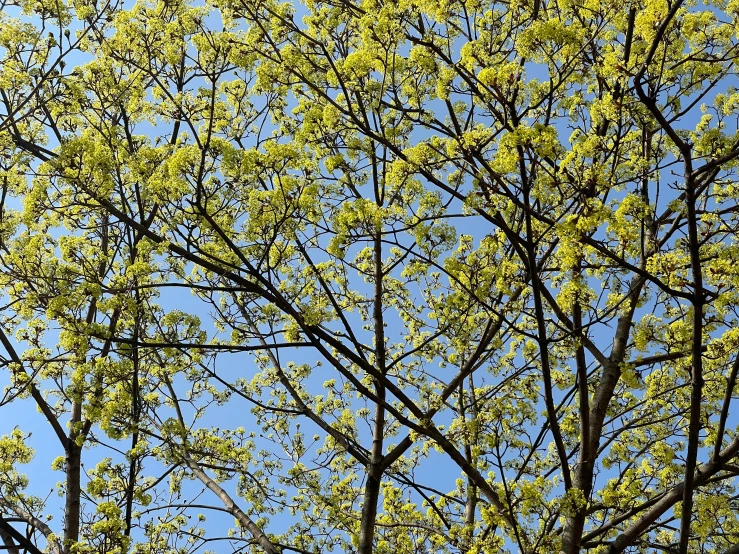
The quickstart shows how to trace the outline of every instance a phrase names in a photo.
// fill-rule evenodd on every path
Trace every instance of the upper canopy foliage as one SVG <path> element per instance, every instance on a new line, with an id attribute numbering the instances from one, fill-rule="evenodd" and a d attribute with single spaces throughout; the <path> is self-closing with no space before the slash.
<path id="1" fill-rule="evenodd" d="M 0 285 L 4 304 L 0 329 L 7 387 L 1 401 L 5 421 L 14 421 L 20 405 L 35 402 L 57 442 L 35 445 L 24 423 L 0 441 L 0 515 L 29 523 L 36 543 L 56 553 L 325 552 L 389 553 L 738 552 L 737 487 L 739 440 L 731 403 L 739 367 L 739 298 L 737 73 L 739 2 L 572 0 L 391 0 L 282 2 L 274 0 L 144 1 L 24 0 L 3 2 L 0 14 Z M 61 507 L 22 472 L 34 448 L 60 476 Z M 21 539 L 0 525 L 0 536 L 10 547 Z M 44 519 L 62 510 L 64 522 Z"/>

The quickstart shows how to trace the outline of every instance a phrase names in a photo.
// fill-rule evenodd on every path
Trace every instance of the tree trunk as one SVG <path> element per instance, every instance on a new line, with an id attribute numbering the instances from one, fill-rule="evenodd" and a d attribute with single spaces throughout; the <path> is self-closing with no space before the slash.
<path id="1" fill-rule="evenodd" d="M 73 553 L 73 546 L 79 541 L 80 517 L 81 467 L 81 447 L 77 445 L 74 439 L 70 439 L 66 448 L 66 490 L 65 513 L 64 540 L 64 550 L 65 554 Z"/>
<path id="2" fill-rule="evenodd" d="M 381 480 L 383 472 L 383 442 L 385 426 L 385 409 L 383 404 L 385 399 L 385 387 L 377 380 L 375 386 L 377 396 L 380 401 L 376 406 L 374 422 L 372 445 L 365 486 L 360 528 L 358 554 L 371 554 L 373 547 L 377 510 Z M 382 308 L 383 280 L 382 265 L 382 252 L 380 235 L 374 239 L 374 308 L 373 312 L 376 355 L 376 363 L 379 371 L 384 375 L 386 371 L 385 362 L 385 346 L 384 323 Z"/>

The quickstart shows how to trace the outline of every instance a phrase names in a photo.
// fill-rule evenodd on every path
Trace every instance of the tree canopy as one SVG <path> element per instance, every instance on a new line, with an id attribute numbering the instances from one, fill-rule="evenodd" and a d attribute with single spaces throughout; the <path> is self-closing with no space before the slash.
<path id="1" fill-rule="evenodd" d="M 18 425 L 0 439 L 0 538 L 11 553 L 48 551 L 57 554 L 324 553 L 739 553 L 739 433 L 735 396 L 739 359 L 739 179 L 738 2 L 681 0 L 309 0 L 288 3 L 280 0 L 3 0 L 0 12 L 0 245 L 2 419 Z M 54 438 L 39 444 L 16 414 L 34 405 Z M 60 483 L 50 497 L 23 468 L 36 455 Z"/>

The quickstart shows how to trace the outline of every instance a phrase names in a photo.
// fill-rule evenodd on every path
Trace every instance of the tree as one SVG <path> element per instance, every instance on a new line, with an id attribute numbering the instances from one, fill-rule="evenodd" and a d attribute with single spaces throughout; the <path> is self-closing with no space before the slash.
<path id="1" fill-rule="evenodd" d="M 478 2 L 221 0 L 207 3 L 26 0 L 2 3 L 1 20 L 0 277 L 4 306 L 0 332 L 7 385 L 1 404 L 7 419 L 33 401 L 57 442 L 35 446 L 23 424 L 0 440 L 0 537 L 10 552 L 102 553 L 247 552 L 566 552 L 739 552 L 736 485 L 739 438 L 731 408 L 739 370 L 737 200 L 739 94 L 735 88 L 739 6 L 734 2 Z M 63 477 L 57 487 L 62 504 L 44 497 L 20 468 L 32 458 L 34 445 Z M 61 510 L 63 523 L 47 519 Z"/>

